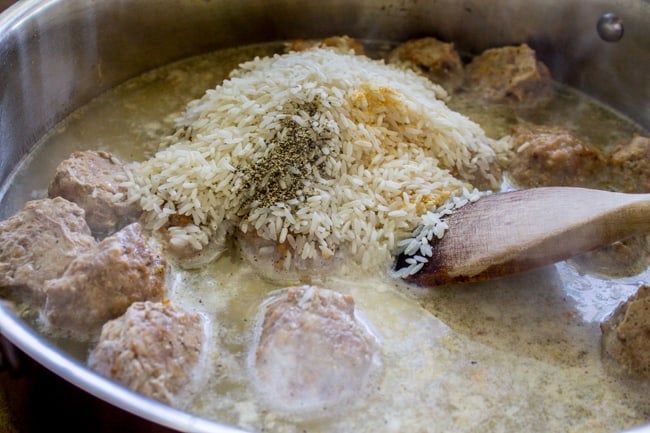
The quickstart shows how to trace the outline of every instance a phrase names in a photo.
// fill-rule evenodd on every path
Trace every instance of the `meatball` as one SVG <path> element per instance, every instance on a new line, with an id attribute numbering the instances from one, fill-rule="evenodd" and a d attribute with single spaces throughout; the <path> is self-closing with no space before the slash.
<path id="1" fill-rule="evenodd" d="M 295 254 L 289 241 L 279 243 L 274 240 L 269 240 L 262 238 L 255 233 L 245 233 L 239 232 L 237 238 L 237 246 L 242 257 L 256 270 L 258 274 L 270 281 L 285 284 L 309 283 L 323 279 L 336 265 L 340 264 L 340 259 L 333 251 L 326 254 L 323 250 L 314 258 L 303 259 Z"/>
<path id="2" fill-rule="evenodd" d="M 572 186 L 605 189 L 613 188 L 630 192 L 643 187 L 644 178 L 648 180 L 647 174 L 650 145 L 650 140 L 637 136 L 630 142 L 619 146 L 608 156 L 603 155 L 598 148 L 585 144 L 569 131 L 559 127 L 535 126 L 530 127 L 520 126 L 515 129 L 512 135 L 514 154 L 509 167 L 509 176 L 514 183 L 526 187 L 551 186 Z M 580 272 L 600 274 L 612 277 L 622 277 L 635 275 L 645 270 L 650 259 L 650 242 L 648 236 L 641 235 L 623 240 L 569 260 Z"/>
<path id="3" fill-rule="evenodd" d="M 346 35 L 342 36 L 336 36 L 330 37 L 320 40 L 313 40 L 297 39 L 292 41 L 287 47 L 287 51 L 305 51 L 312 48 L 319 47 L 328 47 L 344 53 L 353 52 L 358 55 L 364 55 L 364 48 L 362 43 L 357 40 Z"/>
<path id="4" fill-rule="evenodd" d="M 609 156 L 609 164 L 612 171 L 612 178 L 620 183 L 619 190 L 632 193 L 646 193 L 650 192 L 650 138 L 638 135 L 635 135 L 631 141 L 617 146 L 613 150 Z"/>
<path id="5" fill-rule="evenodd" d="M 331 290 L 304 285 L 289 288 L 281 295 L 273 297 L 263 306 L 256 331 L 255 340 L 249 359 L 254 384 L 268 405 L 278 410 L 289 412 L 296 417 L 307 417 L 324 416 L 331 410 L 340 408 L 365 392 L 380 368 L 378 340 L 356 316 L 353 298 Z"/>
<path id="6" fill-rule="evenodd" d="M 602 337 L 602 346 L 605 356 L 613 360 L 628 373 L 650 379 L 650 286 L 642 285 L 635 294 L 617 308 L 607 320 L 601 323 Z"/>
<path id="7" fill-rule="evenodd" d="M 473 59 L 465 68 L 466 74 L 465 85 L 468 91 L 485 101 L 501 104 L 516 104 L 520 106 L 539 106 L 550 100 L 553 92 L 553 85 L 550 73 L 546 65 L 536 59 L 536 54 L 528 45 L 523 45 L 488 49 Z"/>
<path id="8" fill-rule="evenodd" d="M 136 221 L 141 212 L 139 204 L 127 202 L 125 192 L 119 185 L 121 179 L 126 179 L 124 167 L 117 159 L 107 152 L 85 151 L 83 152 L 74 152 L 70 157 L 59 164 L 54 177 L 49 186 L 48 192 L 51 197 L 61 196 L 76 203 L 85 210 L 87 223 L 93 231 L 102 234 L 110 234 L 127 224 Z"/>
<path id="9" fill-rule="evenodd" d="M 391 51 L 387 58 L 388 62 L 395 64 L 404 63 L 416 70 L 421 72 L 426 75 L 434 82 L 444 87 L 448 92 L 452 93 L 462 86 L 464 79 L 463 63 L 453 43 L 446 43 L 431 37 L 410 40 L 400 45 Z"/>
<path id="10" fill-rule="evenodd" d="M 218 259 L 227 249 L 227 238 L 231 230 L 231 224 L 224 222 L 220 225 L 216 233 L 209 236 L 205 234 L 207 241 L 205 245 L 197 245 L 189 243 L 176 243 L 171 236 L 181 234 L 178 238 L 184 238 L 182 234 L 195 233 L 200 232 L 201 229 L 193 224 L 191 218 L 184 215 L 172 215 L 169 220 L 169 224 L 163 232 L 162 240 L 169 259 L 185 269 L 196 269 L 201 267 Z"/>
<path id="11" fill-rule="evenodd" d="M 88 366 L 103 376 L 117 381 L 137 392 L 171 405 L 182 407 L 199 385 L 201 374 L 205 370 L 207 340 L 205 320 L 201 314 L 186 311 L 168 302 L 136 302 L 130 306 L 123 315 L 106 323 L 102 328 L 100 339 L 88 357 Z"/>
<path id="12" fill-rule="evenodd" d="M 45 281 L 61 276 L 69 263 L 79 255 L 92 249 L 96 243 L 84 218 L 84 211 L 74 203 L 59 197 L 54 199 L 44 199 L 27 202 L 21 211 L 4 221 L 0 222 L 0 287 L 23 287 L 31 295 L 40 297 Z"/>
<path id="13" fill-rule="evenodd" d="M 530 127 L 516 127 L 512 135 L 512 142 L 514 153 L 509 168 L 510 177 L 516 184 L 528 187 L 545 186 L 566 186 L 597 187 L 600 176 L 606 168 L 606 159 L 598 149 L 588 146 L 569 131 L 559 127 L 534 126 Z"/>
<path id="14" fill-rule="evenodd" d="M 80 254 L 69 265 L 61 277 L 46 281 L 44 287 L 46 300 L 42 315 L 47 325 L 82 337 L 86 335 L 91 336 L 107 321 L 121 315 L 134 301 L 159 300 L 166 294 L 166 261 L 157 249 L 149 245 L 142 233 L 139 223 L 133 223 L 98 243 L 94 248 Z"/>

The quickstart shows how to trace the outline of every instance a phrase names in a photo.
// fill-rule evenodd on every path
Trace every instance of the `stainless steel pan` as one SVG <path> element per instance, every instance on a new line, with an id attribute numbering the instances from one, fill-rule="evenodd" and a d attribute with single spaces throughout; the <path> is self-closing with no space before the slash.
<path id="1" fill-rule="evenodd" d="M 472 53 L 497 45 L 526 42 L 536 49 L 541 58 L 551 69 L 555 79 L 575 86 L 617 109 L 645 127 L 650 129 L 650 3 L 646 0 L 529 0 L 525 1 L 505 0 L 321 0 L 248 0 L 22 0 L 0 14 L 0 186 L 6 182 L 12 170 L 44 133 L 73 110 L 105 90 L 154 67 L 189 56 L 224 47 L 271 40 L 347 34 L 356 38 L 398 40 L 427 35 L 454 41 L 460 49 Z M 11 344 L 5 344 L 4 365 L 11 365 L 15 347 L 45 368 L 89 395 L 134 415 L 126 426 L 135 420 L 144 421 L 143 431 L 171 429 L 192 432 L 228 432 L 236 429 L 198 418 L 142 397 L 96 375 L 36 334 L 4 306 L 0 306 L 0 333 Z M 650 432 L 650 425 L 634 431 Z M 0 209 L 0 218 L 7 218 L 4 210 Z"/>

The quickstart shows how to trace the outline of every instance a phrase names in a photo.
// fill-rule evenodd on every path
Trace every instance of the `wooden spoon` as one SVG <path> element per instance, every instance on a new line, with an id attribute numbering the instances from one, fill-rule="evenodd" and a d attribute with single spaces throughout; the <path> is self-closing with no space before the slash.
<path id="1" fill-rule="evenodd" d="M 449 227 L 441 240 L 432 240 L 433 255 L 421 270 L 406 279 L 422 286 L 433 286 L 455 283 L 479 281 L 534 269 L 567 259 L 637 234 L 650 232 L 650 194 L 628 194 L 573 187 L 543 187 L 495 194 L 484 197 L 473 203 L 464 206 L 445 219 Z"/>

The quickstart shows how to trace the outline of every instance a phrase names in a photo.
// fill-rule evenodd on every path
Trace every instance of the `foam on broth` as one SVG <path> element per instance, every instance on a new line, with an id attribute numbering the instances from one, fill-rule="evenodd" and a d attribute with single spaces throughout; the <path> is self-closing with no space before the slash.
<path id="1" fill-rule="evenodd" d="M 170 300 L 209 315 L 214 325 L 215 348 L 209 381 L 187 410 L 202 416 L 256 431 L 297 432 L 404 432 L 540 431 L 609 432 L 628 428 L 650 420 L 650 384 L 613 376 L 600 356 L 600 321 L 633 292 L 641 281 L 650 282 L 650 270 L 631 278 L 613 280 L 580 275 L 566 263 L 489 283 L 427 289 L 410 286 L 387 276 L 390 263 L 376 273 L 364 273 L 343 263 L 321 285 L 353 296 L 357 307 L 375 328 L 382 345 L 383 373 L 370 390 L 347 411 L 327 414 L 317 421 L 295 423 L 285 415 L 268 411 L 253 391 L 246 368 L 247 351 L 250 346 L 258 307 L 278 285 L 261 277 L 235 252 L 195 271 L 174 269 L 175 284 Z M 19 210 L 25 201 L 46 195 L 47 186 L 57 164 L 75 150 L 108 150 L 124 161 L 140 160 L 156 149 L 159 139 L 170 131 L 169 115 L 182 110 L 184 105 L 221 81 L 241 61 L 282 50 L 282 44 L 268 44 L 220 51 L 149 72 L 99 97 L 61 123 L 25 159 L 3 191 L 1 217 L 5 218 Z M 605 146 L 640 129 L 574 90 L 562 88 L 562 103 L 555 112 L 530 113 L 530 120 L 566 118 L 566 113 L 581 113 L 575 127 L 594 137 L 608 136 L 598 144 Z M 489 134 L 497 137 L 515 117 L 508 112 L 483 112 L 461 99 L 449 105 L 479 121 Z M 90 348 L 76 341 L 53 340 L 83 362 Z M 368 52 L 380 53 L 385 44 L 375 44 Z M 25 309 L 24 315 L 28 321 L 33 314 Z"/>

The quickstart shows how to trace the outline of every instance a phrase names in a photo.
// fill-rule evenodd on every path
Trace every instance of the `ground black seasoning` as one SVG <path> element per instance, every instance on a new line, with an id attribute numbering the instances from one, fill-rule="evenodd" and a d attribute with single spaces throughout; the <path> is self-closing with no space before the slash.
<path id="1" fill-rule="evenodd" d="M 297 104 L 291 104 L 285 118 L 281 120 L 282 129 L 271 139 L 268 151 L 258 160 L 241 170 L 243 178 L 243 193 L 246 198 L 242 210 L 249 210 L 251 206 L 260 207 L 266 207 L 298 197 L 303 190 L 305 183 L 324 162 L 323 155 L 330 153 L 331 149 L 329 145 L 331 133 L 315 124 L 319 108 L 318 100 L 309 103 Z M 304 122 L 295 121 L 294 116 L 299 116 Z"/>

